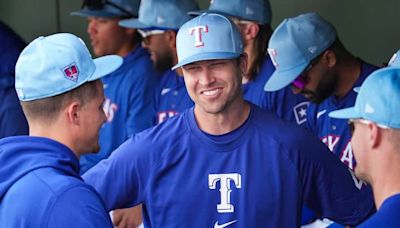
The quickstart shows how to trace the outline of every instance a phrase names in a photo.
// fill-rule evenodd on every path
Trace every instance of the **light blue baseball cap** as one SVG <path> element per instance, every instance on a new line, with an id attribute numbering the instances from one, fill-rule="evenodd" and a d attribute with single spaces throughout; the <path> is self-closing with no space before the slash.
<path id="1" fill-rule="evenodd" d="M 397 52 L 393 54 L 393 55 L 390 59 L 388 63 L 388 66 L 396 67 L 400 67 L 400 50 L 397 51 Z"/>
<path id="2" fill-rule="evenodd" d="M 69 91 L 87 82 L 96 80 L 110 73 L 119 68 L 123 61 L 122 57 L 115 55 L 110 55 L 97 58 L 93 60 L 86 46 L 82 40 L 76 36 L 68 33 L 60 33 L 44 37 L 42 36 L 32 41 L 21 53 L 18 59 L 15 67 L 16 71 L 15 86 L 18 96 L 21 101 L 29 101 L 58 95 Z"/>
<path id="3" fill-rule="evenodd" d="M 273 33 L 270 39 L 268 47 L 268 52 L 276 68 L 274 72 L 266 83 L 264 89 L 266 91 L 274 91 L 279 90 L 290 84 L 293 81 L 305 70 L 312 60 L 332 45 L 337 38 L 337 34 L 335 28 L 328 22 L 316 13 L 306 13 L 296 17 L 284 19 Z"/>
<path id="4" fill-rule="evenodd" d="M 369 120 L 378 124 L 393 128 L 400 128 L 400 117 L 399 113 L 400 107 L 400 68 L 389 67 L 383 68 L 372 73 L 362 84 L 355 103 L 354 107 L 334 111 L 329 113 L 329 116 L 333 118 L 346 119 L 362 119 Z"/>
<path id="5" fill-rule="evenodd" d="M 210 13 L 210 14 L 205 13 L 185 23 L 178 31 L 176 44 L 177 48 L 178 64 L 173 67 L 172 70 L 190 63 L 204 60 L 227 59 L 231 59 L 238 58 L 243 52 L 243 42 L 240 33 L 235 25 L 227 18 L 219 14 Z"/>
<path id="6" fill-rule="evenodd" d="M 137 17 L 140 4 L 140 0 L 83 0 L 83 4 L 81 9 L 77 11 L 71 13 L 72 16 L 93 17 L 116 18 L 120 17 L 125 18 Z"/>
<path id="7" fill-rule="evenodd" d="M 120 26 L 130 28 L 134 28 L 147 30 L 154 29 L 166 29 L 178 30 L 184 23 L 193 18 L 193 17 L 188 15 L 189 11 L 197 10 L 198 6 L 196 2 L 192 0 L 146 0 L 141 3 L 139 11 L 139 19 L 131 19 L 121 20 L 119 23 Z"/>
<path id="8" fill-rule="evenodd" d="M 211 0 L 209 8 L 206 10 L 191 12 L 188 13 L 191 15 L 199 15 L 205 12 L 210 13 L 216 13 L 228 16 L 236 17 L 245 20 L 254 21 L 260 24 L 270 24 L 272 15 L 271 8 L 270 4 L 268 0 Z"/>

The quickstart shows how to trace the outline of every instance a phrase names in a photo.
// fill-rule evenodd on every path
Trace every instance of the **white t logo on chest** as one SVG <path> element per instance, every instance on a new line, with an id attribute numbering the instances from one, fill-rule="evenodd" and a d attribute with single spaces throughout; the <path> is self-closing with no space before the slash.
<path id="1" fill-rule="evenodd" d="M 241 188 L 241 175 L 237 173 L 230 173 L 228 174 L 209 174 L 208 177 L 208 184 L 210 189 L 216 189 L 216 185 L 219 180 L 220 184 L 220 200 L 221 198 L 220 204 L 217 205 L 217 209 L 219 213 L 227 213 L 234 212 L 234 207 L 230 202 L 231 186 L 231 182 L 232 180 L 236 188 Z"/>

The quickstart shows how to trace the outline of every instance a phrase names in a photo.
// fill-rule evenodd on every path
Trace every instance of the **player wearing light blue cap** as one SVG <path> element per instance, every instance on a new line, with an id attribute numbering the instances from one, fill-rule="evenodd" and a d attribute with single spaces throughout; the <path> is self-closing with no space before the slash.
<path id="1" fill-rule="evenodd" d="M 264 92 L 264 85 L 275 69 L 267 52 L 267 47 L 269 39 L 272 33 L 271 22 L 272 13 L 270 4 L 268 0 L 215 0 L 210 3 L 209 9 L 190 13 L 198 15 L 204 12 L 212 12 L 224 15 L 231 19 L 238 27 L 244 42 L 244 50 L 248 56 L 249 62 L 246 74 L 243 78 L 243 83 L 242 87 L 245 99 L 259 106 L 275 113 L 281 118 L 292 121 L 302 126 L 306 126 L 306 111 L 309 103 L 301 94 L 293 94 L 290 85 L 281 90 L 272 92 Z"/>
<path id="2" fill-rule="evenodd" d="M 104 95 L 100 78 L 117 69 L 122 63 L 122 58 L 118 56 L 105 56 L 93 60 L 87 48 L 81 39 L 71 34 L 61 33 L 35 39 L 21 52 L 16 64 L 16 77 L 15 88 L 29 124 L 29 136 L 14 136 L 0 140 L 0 161 L 1 165 L 0 174 L 0 227 L 4 228 L 25 227 L 112 227 L 109 216 L 100 197 L 93 188 L 83 182 L 79 174 L 79 157 L 84 154 L 99 151 L 98 137 L 100 128 L 106 119 L 102 106 Z"/>
<path id="3" fill-rule="evenodd" d="M 190 11 L 198 9 L 197 3 L 193 0 L 148 0 L 143 2 L 140 6 L 138 19 L 129 19 L 120 21 L 120 25 L 124 27 L 138 29 L 143 38 L 143 46 L 149 50 L 155 68 L 162 73 L 158 88 L 155 93 L 155 104 L 156 114 L 153 121 L 158 124 L 180 113 L 193 106 L 193 103 L 186 90 L 181 70 L 170 70 L 178 61 L 176 51 L 176 34 L 179 28 L 192 17 L 187 14 Z"/>
<path id="4" fill-rule="evenodd" d="M 355 186 L 351 173 L 321 142 L 301 127 L 280 119 L 271 113 L 243 100 L 241 85 L 243 76 L 247 68 L 247 58 L 243 50 L 243 45 L 240 33 L 234 24 L 224 16 L 216 14 L 203 14 L 184 24 L 180 29 L 177 36 L 178 63 L 174 68 L 182 67 L 186 87 L 195 104 L 194 108 L 188 109 L 183 113 L 137 135 L 123 144 L 108 158 L 83 175 L 85 181 L 95 187 L 104 200 L 108 209 L 134 205 L 143 203 L 144 221 L 145 227 L 297 227 L 300 223 L 301 206 L 304 202 L 323 216 L 331 218 L 345 224 L 354 225 L 366 218 L 374 207 L 370 189 L 365 188 L 360 190 Z"/>
<path id="5" fill-rule="evenodd" d="M 360 178 L 371 184 L 378 212 L 358 227 L 400 227 L 400 180 L 399 176 L 400 168 L 400 155 L 399 151 L 400 133 L 400 116 L 398 112 L 400 108 L 400 69 L 396 67 L 387 67 L 371 74 L 364 82 L 361 87 L 354 106 L 350 108 L 339 110 L 329 113 L 332 118 L 348 119 L 351 130 L 353 135 L 351 141 L 357 165 L 355 168 L 355 174 Z"/>
<path id="6" fill-rule="evenodd" d="M 370 73 L 378 68 L 366 63 L 350 54 L 343 46 L 337 36 L 335 28 L 318 14 L 314 13 L 307 13 L 291 18 L 285 19 L 277 28 L 271 37 L 269 45 L 269 52 L 277 68 L 265 86 L 266 91 L 278 90 L 288 85 L 292 85 L 293 91 L 302 94 L 312 102 L 307 111 L 307 121 L 308 129 L 324 142 L 334 154 L 351 169 L 355 167 L 350 141 L 351 135 L 347 128 L 347 124 L 344 120 L 333 119 L 328 116 L 329 111 L 351 106 L 355 103 L 356 94 L 352 88 L 360 86 Z"/>
<path id="7" fill-rule="evenodd" d="M 104 88 L 106 99 L 103 107 L 107 117 L 107 121 L 103 126 L 100 132 L 100 141 L 101 149 L 99 153 L 82 156 L 81 161 L 81 172 L 83 173 L 101 160 L 108 157 L 110 153 L 129 137 L 141 131 L 154 125 L 152 118 L 154 112 L 153 103 L 154 101 L 153 96 L 158 80 L 158 75 L 153 68 L 152 64 L 147 51 L 140 45 L 141 39 L 139 33 L 134 29 L 121 28 L 118 24 L 122 19 L 131 18 L 137 18 L 140 0 L 83 0 L 82 9 L 71 14 L 88 18 L 88 33 L 90 37 L 93 51 L 96 56 L 101 56 L 109 54 L 115 54 L 124 58 L 124 63 L 118 70 L 103 78 Z"/>

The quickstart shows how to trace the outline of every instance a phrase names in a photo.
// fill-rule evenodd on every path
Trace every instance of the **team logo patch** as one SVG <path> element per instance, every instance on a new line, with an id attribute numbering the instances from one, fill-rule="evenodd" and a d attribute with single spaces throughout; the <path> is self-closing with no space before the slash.
<path id="1" fill-rule="evenodd" d="M 201 25 L 202 26 L 196 26 L 189 29 L 189 35 L 193 36 L 194 34 L 195 40 L 194 46 L 196 47 L 200 47 L 204 46 L 204 42 L 202 40 L 202 32 L 207 33 L 209 32 L 208 27 L 206 24 L 205 26 Z"/>
<path id="2" fill-rule="evenodd" d="M 76 82 L 78 81 L 79 73 L 78 67 L 74 63 L 64 68 L 63 71 L 65 78 L 66 78 L 72 81 Z"/>
<path id="3" fill-rule="evenodd" d="M 272 62 L 276 69 L 277 67 L 278 69 L 279 65 L 276 60 L 277 53 L 276 49 L 268 48 L 267 51 L 268 52 Z"/>
<path id="4" fill-rule="evenodd" d="M 306 122 L 307 118 L 307 109 L 309 105 L 309 102 L 305 101 L 307 102 L 302 102 L 296 105 L 293 109 L 296 121 L 298 125 L 302 124 L 302 123 Z"/>

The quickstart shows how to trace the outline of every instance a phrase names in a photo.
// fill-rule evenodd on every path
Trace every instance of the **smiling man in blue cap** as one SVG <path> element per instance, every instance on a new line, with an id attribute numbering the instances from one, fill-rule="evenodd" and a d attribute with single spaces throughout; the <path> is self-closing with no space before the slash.
<path id="1" fill-rule="evenodd" d="M 122 57 L 109 55 L 93 60 L 86 46 L 81 39 L 71 34 L 61 33 L 35 39 L 21 53 L 16 64 L 16 77 L 15 88 L 29 124 L 29 136 L 14 136 L 0 140 L 0 161 L 1 165 L 0 174 L 0 227 L 4 228 L 21 227 L 112 227 L 111 221 L 102 201 L 93 188 L 83 182 L 79 174 L 79 157 L 84 154 L 99 151 L 98 137 L 100 128 L 106 119 L 102 106 L 104 99 L 103 86 L 99 79 L 117 69 L 122 63 Z"/>
<path id="2" fill-rule="evenodd" d="M 335 111 L 328 114 L 333 118 L 345 119 L 349 121 L 349 125 L 353 135 L 351 141 L 357 165 L 355 169 L 355 174 L 360 178 L 371 184 L 374 194 L 375 202 L 378 212 L 358 227 L 400 227 L 400 180 L 399 176 L 400 168 L 400 117 L 399 113 L 400 107 L 400 67 L 389 67 L 376 71 L 369 76 L 362 85 L 359 91 L 354 107 Z"/>
<path id="3" fill-rule="evenodd" d="M 370 189 L 359 190 L 355 185 L 351 173 L 319 140 L 297 125 L 282 120 L 271 113 L 245 101 L 242 96 L 241 82 L 247 68 L 247 57 L 243 50 L 243 44 L 240 33 L 235 25 L 227 17 L 213 13 L 201 15 L 185 23 L 180 29 L 177 36 L 177 46 L 178 62 L 173 69 L 182 68 L 187 90 L 195 105 L 181 114 L 137 135 L 124 143 L 108 158 L 83 175 L 85 181 L 95 187 L 105 202 L 108 209 L 143 204 L 144 222 L 145 227 L 294 227 L 300 226 L 300 215 L 303 202 L 323 216 L 336 220 L 343 224 L 356 225 L 368 216 L 374 208 Z"/>

